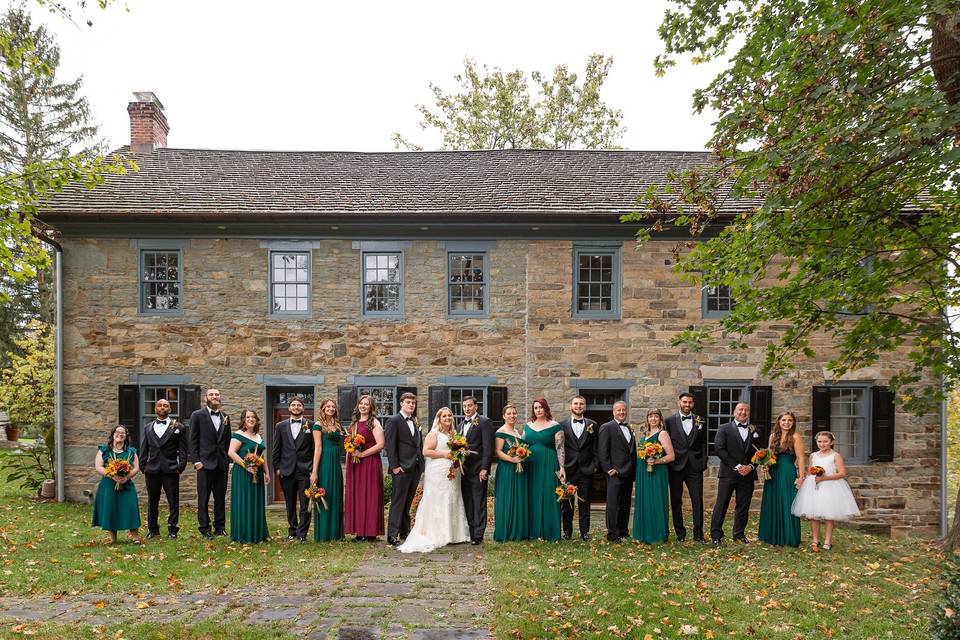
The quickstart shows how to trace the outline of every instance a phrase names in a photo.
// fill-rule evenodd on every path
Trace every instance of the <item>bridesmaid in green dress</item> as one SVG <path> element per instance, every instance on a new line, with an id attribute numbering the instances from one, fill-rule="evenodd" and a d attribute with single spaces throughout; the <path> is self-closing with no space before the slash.
<path id="1" fill-rule="evenodd" d="M 313 469 L 310 478 L 311 484 L 325 489 L 326 510 L 321 505 L 314 508 L 314 542 L 329 541 L 342 539 L 344 518 L 343 511 L 343 473 L 340 462 L 343 438 L 339 423 L 338 407 L 332 399 L 325 399 L 320 404 L 319 417 L 313 426 L 312 434 L 314 442 Z"/>
<path id="2" fill-rule="evenodd" d="M 231 482 L 231 541 L 243 543 L 258 543 L 268 540 L 268 535 L 265 511 L 265 486 L 269 484 L 271 476 L 264 454 L 265 448 L 260 431 L 260 419 L 256 412 L 246 408 L 241 414 L 240 421 L 241 426 L 240 430 L 232 434 L 228 454 L 233 463 Z M 254 453 L 265 458 L 264 465 L 256 469 L 245 467 L 244 456 Z"/>
<path id="3" fill-rule="evenodd" d="M 635 474 L 636 491 L 634 504 L 633 537 L 638 541 L 650 544 L 665 542 L 668 538 L 668 464 L 676 458 L 669 434 L 663 427 L 663 417 L 659 409 L 649 410 L 646 416 L 646 435 L 638 441 L 640 448 L 648 443 L 660 443 L 664 450 L 664 457 L 650 461 L 653 466 L 653 471 L 648 471 L 647 461 L 638 459 Z"/>
<path id="4" fill-rule="evenodd" d="M 137 450 L 129 445 L 129 438 L 126 428 L 119 424 L 111 430 L 107 445 L 99 445 L 95 460 L 95 468 L 102 477 L 98 485 L 93 510 L 92 526 L 98 526 L 109 532 L 111 545 L 117 542 L 117 530 L 129 530 L 130 539 L 137 544 L 142 544 L 143 540 L 138 533 L 141 522 L 136 488 L 132 480 L 140 471 Z M 130 463 L 131 471 L 127 477 L 114 477 L 105 475 L 105 467 L 113 459 L 125 460 Z"/>
<path id="5" fill-rule="evenodd" d="M 527 424 L 523 432 L 524 438 L 531 444 L 531 455 L 526 464 L 524 475 L 527 475 L 529 504 L 529 538 L 559 541 L 561 533 L 560 507 L 554 490 L 559 486 L 558 479 L 565 480 L 564 463 L 564 435 L 562 427 L 552 419 L 549 406 L 545 398 L 537 398 L 532 405 L 534 421 Z"/>
<path id="6" fill-rule="evenodd" d="M 528 493 L 527 472 L 518 471 L 517 465 L 521 462 L 519 458 L 509 456 L 506 451 L 523 436 L 515 429 L 519 414 L 514 404 L 507 404 L 503 411 L 504 425 L 495 433 L 495 450 L 498 459 L 495 488 L 495 516 L 494 541 L 500 542 L 525 540 L 529 538 L 528 513 Z"/>
<path id="7" fill-rule="evenodd" d="M 805 454 L 803 440 L 796 431 L 796 416 L 791 412 L 786 412 L 778 417 L 775 423 L 776 427 L 770 437 L 769 446 L 777 454 L 777 462 L 769 468 L 771 479 L 764 483 L 762 497 L 759 525 L 758 539 L 771 545 L 799 547 L 800 541 L 800 519 L 792 514 L 791 507 L 799 487 L 806 475 Z"/>

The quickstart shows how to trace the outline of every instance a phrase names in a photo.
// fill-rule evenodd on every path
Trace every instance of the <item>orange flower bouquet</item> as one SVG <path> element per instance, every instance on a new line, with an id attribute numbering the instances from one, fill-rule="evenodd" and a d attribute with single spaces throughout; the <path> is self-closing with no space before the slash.
<path id="1" fill-rule="evenodd" d="M 662 445 L 657 442 L 650 442 L 639 446 L 637 451 L 638 459 L 646 461 L 647 465 L 647 472 L 652 474 L 654 465 L 652 464 L 652 460 L 656 460 L 665 456 L 665 451 Z"/>
<path id="2" fill-rule="evenodd" d="M 352 461 L 354 463 L 359 463 L 360 459 L 359 452 L 362 451 L 366 441 L 365 437 L 354 430 L 354 431 L 346 433 L 344 441 L 344 449 L 346 453 L 351 455 Z"/>
<path id="3" fill-rule="evenodd" d="M 529 444 L 525 440 L 518 439 L 507 449 L 507 455 L 511 457 L 515 457 L 520 459 L 520 462 L 516 463 L 516 469 L 518 473 L 522 473 L 523 471 L 522 463 L 528 459 L 532 454 Z"/>
<path id="4" fill-rule="evenodd" d="M 766 448 L 760 449 L 754 447 L 756 451 L 751 459 L 751 463 L 757 468 L 759 477 L 763 481 L 770 480 L 769 467 L 777 463 L 777 458 L 776 453 L 771 449 Z"/>
<path id="5" fill-rule="evenodd" d="M 825 470 L 822 466 L 814 465 L 809 468 L 808 471 L 809 474 L 814 477 L 821 477 L 825 475 Z M 815 489 L 819 489 L 819 483 L 815 483 Z"/>
<path id="6" fill-rule="evenodd" d="M 447 445 L 450 450 L 447 456 L 452 462 L 447 478 L 451 480 L 455 479 L 458 470 L 463 472 L 463 461 L 470 455 L 476 453 L 468 448 L 468 443 L 464 436 L 457 434 L 451 434 L 448 439 Z"/>
<path id="7" fill-rule="evenodd" d="M 115 480 L 115 490 L 119 491 L 125 488 L 125 485 L 118 480 L 120 478 L 128 478 L 132 470 L 132 466 L 128 460 L 122 459 L 112 459 L 104 466 L 104 475 L 108 476 Z"/>
<path id="8" fill-rule="evenodd" d="M 326 492 L 324 488 L 313 485 L 312 484 L 310 487 L 304 490 L 304 494 L 308 499 L 313 507 L 314 511 L 318 509 L 318 506 L 322 504 L 323 510 L 328 510 L 328 505 L 325 499 Z"/>
<path id="9" fill-rule="evenodd" d="M 253 485 L 259 483 L 259 473 L 261 469 L 265 464 L 265 458 L 259 455 L 254 452 L 250 452 L 244 456 L 243 460 L 245 469 L 253 470 L 252 481 Z"/>
<path id="10" fill-rule="evenodd" d="M 578 500 L 582 502 L 586 502 L 583 498 L 579 496 L 576 485 L 569 483 L 565 481 L 561 481 L 559 485 L 555 489 L 555 493 L 558 502 L 567 501 L 574 501 Z"/>

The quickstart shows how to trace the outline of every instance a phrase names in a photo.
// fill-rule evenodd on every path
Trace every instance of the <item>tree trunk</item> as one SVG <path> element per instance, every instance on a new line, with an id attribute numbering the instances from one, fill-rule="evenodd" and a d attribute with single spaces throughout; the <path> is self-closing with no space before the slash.
<path id="1" fill-rule="evenodd" d="M 934 76 L 948 103 L 957 104 L 960 99 L 960 12 L 956 12 L 943 16 L 931 16 L 930 21 L 932 25 L 932 37 L 930 51 L 931 66 Z M 956 4 L 952 4 L 951 8 L 960 9 Z"/>
<path id="2" fill-rule="evenodd" d="M 951 551 L 960 547 L 960 491 L 958 491 L 958 495 L 955 507 L 953 522 L 945 537 L 940 540 L 939 544 L 944 550 Z"/>

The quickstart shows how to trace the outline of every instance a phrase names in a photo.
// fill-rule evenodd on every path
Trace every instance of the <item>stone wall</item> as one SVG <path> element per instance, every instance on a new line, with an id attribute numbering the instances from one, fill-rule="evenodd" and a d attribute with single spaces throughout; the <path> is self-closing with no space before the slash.
<path id="1" fill-rule="evenodd" d="M 103 442 L 117 418 L 117 388 L 136 374 L 187 375 L 194 384 L 218 386 L 231 414 L 250 406 L 263 414 L 264 390 L 256 375 L 323 375 L 325 383 L 316 387 L 317 398 L 336 395 L 336 387 L 354 375 L 401 375 L 419 391 L 421 420 L 427 420 L 427 388 L 446 376 L 492 376 L 509 389 L 510 400 L 528 408 L 533 398 L 543 394 L 561 413 L 579 379 L 633 379 L 629 400 L 634 422 L 651 406 L 672 412 L 678 392 L 716 375 L 755 376 L 765 348 L 785 327 L 766 326 L 747 350 L 731 351 L 722 343 L 695 355 L 669 345 L 672 337 L 701 318 L 700 290 L 672 273 L 671 242 L 653 242 L 638 250 L 631 240 L 622 246 L 622 320 L 584 320 L 572 318 L 572 242 L 548 240 L 499 240 L 489 252 L 490 317 L 447 319 L 445 304 L 445 252 L 437 240 L 414 241 L 405 252 L 403 320 L 363 320 L 360 313 L 360 252 L 347 240 L 321 240 L 313 251 L 312 319 L 271 319 L 268 315 L 267 250 L 255 239 L 194 239 L 183 248 L 183 314 L 169 318 L 138 315 L 138 251 L 125 239 L 70 238 L 64 242 L 64 408 L 68 498 L 76 499 L 98 479 L 91 466 L 96 444 Z M 940 415 L 918 417 L 896 414 L 896 455 L 893 463 L 874 463 L 850 468 L 850 482 L 868 519 L 890 527 L 893 532 L 937 533 L 940 515 Z M 798 363 L 797 369 L 779 380 L 753 380 L 773 387 L 773 414 L 789 409 L 797 414 L 802 432 L 810 433 L 811 387 L 823 383 L 828 348 L 818 360 Z M 855 377 L 881 384 L 890 377 L 882 364 Z M 192 473 L 184 475 L 184 499 L 192 496 Z M 708 510 L 716 481 L 708 481 Z"/>

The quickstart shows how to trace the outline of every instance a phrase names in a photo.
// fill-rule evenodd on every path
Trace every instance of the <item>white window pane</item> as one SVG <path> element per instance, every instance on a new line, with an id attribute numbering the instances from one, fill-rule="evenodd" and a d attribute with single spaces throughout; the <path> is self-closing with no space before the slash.
<path id="1" fill-rule="evenodd" d="M 298 311 L 307 311 L 307 298 L 298 298 L 296 306 Z"/>
<path id="2" fill-rule="evenodd" d="M 305 269 L 307 266 L 307 254 L 298 254 L 296 257 L 296 267 L 299 269 Z"/>
<path id="3" fill-rule="evenodd" d="M 297 284 L 296 287 L 296 294 L 298 298 L 307 298 L 307 292 L 308 286 L 305 284 Z"/>
<path id="4" fill-rule="evenodd" d="M 298 268 L 296 271 L 296 282 L 308 282 L 307 272 L 306 268 Z"/>

